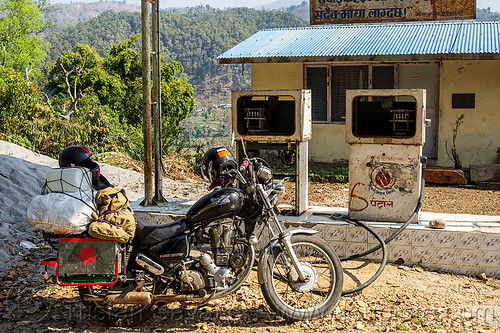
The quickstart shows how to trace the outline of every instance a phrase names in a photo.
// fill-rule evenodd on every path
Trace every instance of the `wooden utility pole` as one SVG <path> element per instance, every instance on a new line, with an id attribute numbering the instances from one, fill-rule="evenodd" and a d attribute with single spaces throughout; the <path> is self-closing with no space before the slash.
<path id="1" fill-rule="evenodd" d="M 151 73 L 150 54 L 151 50 L 150 25 L 150 9 L 148 0 L 141 0 L 142 41 L 142 68 L 143 90 L 143 125 L 144 147 L 144 175 L 145 197 L 141 205 L 148 206 L 154 204 L 153 199 L 152 165 L 152 140 L 151 117 Z"/>
<path id="2" fill-rule="evenodd" d="M 160 47 L 159 43 L 160 35 L 159 27 L 160 25 L 160 15 L 159 0 L 155 0 L 152 4 L 152 36 L 153 58 L 153 113 L 154 135 L 154 149 L 155 171 L 155 192 L 153 199 L 155 203 L 166 202 L 162 192 L 162 133 L 161 110 L 161 80 Z"/>

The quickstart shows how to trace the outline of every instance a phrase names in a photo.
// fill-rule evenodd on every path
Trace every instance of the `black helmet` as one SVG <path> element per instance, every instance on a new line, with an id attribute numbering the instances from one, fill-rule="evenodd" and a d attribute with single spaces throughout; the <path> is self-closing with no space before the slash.
<path id="1" fill-rule="evenodd" d="M 207 150 L 203 158 L 201 168 L 201 172 L 204 179 L 212 183 L 219 178 L 222 171 L 233 169 L 237 169 L 237 165 L 236 161 L 230 152 L 225 147 L 220 146 L 216 147 L 213 147 Z"/>
<path id="2" fill-rule="evenodd" d="M 60 153 L 59 158 L 59 167 L 68 167 L 79 166 L 89 168 L 92 172 L 93 178 L 100 176 L 100 169 L 98 164 L 91 159 L 92 154 L 90 150 L 86 147 L 81 145 L 73 145 L 66 148 Z"/>

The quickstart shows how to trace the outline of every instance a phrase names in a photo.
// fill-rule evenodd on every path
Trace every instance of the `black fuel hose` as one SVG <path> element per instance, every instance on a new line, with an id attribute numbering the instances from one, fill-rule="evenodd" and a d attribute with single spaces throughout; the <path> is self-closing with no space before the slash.
<path id="1" fill-rule="evenodd" d="M 348 295 L 359 291 L 365 288 L 375 281 L 382 273 L 387 263 L 387 249 L 386 245 L 404 231 L 419 212 L 423 203 L 425 182 L 426 169 L 427 157 L 421 156 L 420 161 L 422 165 L 421 186 L 421 191 L 417 205 L 409 219 L 404 224 L 385 240 L 384 240 L 371 228 L 363 222 L 346 216 L 333 216 L 331 217 L 344 220 L 362 227 L 372 234 L 379 242 L 380 244 L 366 251 L 343 258 L 340 258 L 341 261 L 347 261 L 363 257 L 376 251 L 382 248 L 382 260 L 378 270 L 375 273 L 370 279 L 354 288 L 342 291 L 342 295 Z"/>
<path id="2" fill-rule="evenodd" d="M 377 246 L 377 250 L 382 248 L 382 260 L 378 269 L 372 277 L 365 282 L 361 284 L 354 288 L 342 291 L 342 295 L 346 295 L 354 293 L 359 291 L 365 288 L 374 282 L 381 274 L 385 268 L 388 259 L 386 243 L 384 241 L 375 231 L 363 222 L 353 219 L 349 219 L 348 221 L 360 226 L 367 230 L 370 233 L 379 241 L 379 246 Z M 358 258 L 358 254 L 347 258 L 343 258 L 339 259 L 342 261 L 351 260 L 348 258 L 354 257 Z"/>

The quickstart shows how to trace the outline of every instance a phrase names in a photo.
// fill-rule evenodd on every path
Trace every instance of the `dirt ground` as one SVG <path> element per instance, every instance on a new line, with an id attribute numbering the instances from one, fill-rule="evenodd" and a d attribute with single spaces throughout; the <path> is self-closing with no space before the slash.
<path id="1" fill-rule="evenodd" d="M 42 285 L 40 276 L 32 276 L 30 266 L 35 265 L 37 254 L 29 253 L 26 261 L 21 263 L 3 279 L 0 295 L 0 331 L 5 332 L 151 332 L 335 332 L 395 332 L 402 331 L 425 332 L 497 332 L 500 328 L 500 280 L 454 275 L 395 265 L 388 265 L 380 278 L 371 286 L 356 295 L 342 297 L 332 313 L 320 319 L 293 323 L 285 321 L 270 311 L 263 298 L 254 271 L 245 285 L 233 294 L 202 306 L 175 303 L 159 308 L 153 317 L 142 325 L 132 328 L 110 328 L 90 317 L 80 301 L 76 290 L 70 287 L 48 286 Z M 365 271 L 374 271 L 376 264 L 368 264 L 374 267 L 365 267 Z M 359 263 L 349 263 L 345 267 L 359 267 Z"/>

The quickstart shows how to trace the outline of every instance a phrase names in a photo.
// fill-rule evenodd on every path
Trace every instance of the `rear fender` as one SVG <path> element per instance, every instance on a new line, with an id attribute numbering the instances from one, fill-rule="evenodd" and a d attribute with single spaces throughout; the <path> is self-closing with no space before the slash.
<path id="1" fill-rule="evenodd" d="M 275 251 L 281 251 L 281 246 L 279 242 L 280 238 L 291 237 L 294 235 L 313 235 L 319 232 L 311 229 L 301 228 L 293 228 L 286 230 L 280 235 L 273 238 L 267 243 L 265 247 L 262 251 L 259 257 L 258 270 L 258 280 L 259 284 L 265 283 L 265 277 L 264 270 L 267 269 L 271 270 L 273 263 L 274 255 L 280 252 Z"/>

